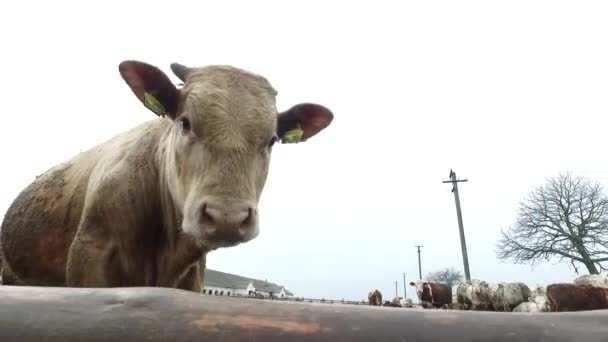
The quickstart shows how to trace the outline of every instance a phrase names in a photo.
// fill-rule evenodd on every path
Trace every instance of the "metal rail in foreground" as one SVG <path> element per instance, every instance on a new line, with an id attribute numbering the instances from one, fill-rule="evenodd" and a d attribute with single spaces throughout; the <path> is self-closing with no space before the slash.
<path id="1" fill-rule="evenodd" d="M 608 310 L 570 313 L 507 313 L 425 310 L 333 304 L 269 301 L 241 298 L 206 296 L 180 290 L 153 288 L 65 288 L 0 286 L 0 341 L 260 341 L 532 341 L 608 341 Z"/>

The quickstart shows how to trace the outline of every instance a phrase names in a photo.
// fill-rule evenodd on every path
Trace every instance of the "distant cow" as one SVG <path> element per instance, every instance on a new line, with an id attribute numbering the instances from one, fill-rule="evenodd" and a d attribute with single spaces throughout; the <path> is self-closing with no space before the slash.
<path id="1" fill-rule="evenodd" d="M 538 285 L 533 289 L 532 290 L 529 299 L 529 301 L 533 301 L 535 297 L 541 296 L 546 297 L 546 287 L 536 284 Z"/>
<path id="2" fill-rule="evenodd" d="M 395 301 L 390 301 L 386 300 L 386 302 L 385 300 L 382 306 L 391 307 L 400 307 L 402 306 L 398 303 L 393 302 Z"/>
<path id="3" fill-rule="evenodd" d="M 514 283 L 499 283 L 496 292 L 492 296 L 492 306 L 495 311 L 500 311 L 509 312 L 511 311 L 520 304 L 527 301 L 530 296 L 531 292 L 528 286 L 520 282 L 516 282 Z"/>
<path id="4" fill-rule="evenodd" d="M 523 302 L 516 306 L 513 310 L 513 312 L 526 312 L 531 313 L 536 312 L 540 312 L 536 303 L 532 302 Z"/>
<path id="5" fill-rule="evenodd" d="M 605 273 L 603 274 L 583 275 L 575 279 L 573 283 L 577 285 L 590 285 L 598 287 L 608 288 L 608 274 Z"/>
<path id="6" fill-rule="evenodd" d="M 376 289 L 375 289 L 368 294 L 368 299 L 369 305 L 377 306 L 381 306 L 382 304 L 382 295 L 380 291 Z"/>
<path id="7" fill-rule="evenodd" d="M 406 299 L 401 298 L 399 302 L 399 305 L 400 303 L 401 307 L 410 308 L 413 306 L 413 302 L 410 298 L 406 298 Z"/>
<path id="8" fill-rule="evenodd" d="M 458 303 L 458 298 L 457 294 L 458 292 L 458 288 L 461 283 L 459 283 L 457 284 L 452 286 L 451 290 L 452 298 L 452 303 Z"/>
<path id="9" fill-rule="evenodd" d="M 440 283 L 431 282 L 419 280 L 415 282 L 410 282 L 410 286 L 415 287 L 418 298 L 423 306 L 439 308 L 447 308 L 452 301 L 451 290 L 447 285 Z"/>
<path id="10" fill-rule="evenodd" d="M 489 283 L 477 279 L 473 279 L 470 281 L 461 283 L 457 288 L 457 301 L 461 308 L 467 310 L 492 311 L 492 299 L 493 293 Z"/>
<path id="11" fill-rule="evenodd" d="M 259 234 L 258 203 L 266 182 L 274 142 L 300 142 L 314 136 L 330 124 L 333 118 L 331 110 L 316 104 L 302 103 L 280 113 L 276 107 L 276 91 L 266 78 L 234 67 L 217 65 L 199 68 L 189 68 L 176 63 L 171 65 L 172 72 L 185 84 L 178 89 L 163 71 L 149 64 L 131 60 L 120 63 L 118 71 L 132 92 L 143 105 L 159 117 L 136 126 L 47 170 L 19 193 L 4 215 L 0 235 L 4 273 L 10 273 L 27 285 L 85 287 L 147 286 L 178 288 L 200 292 L 206 254 L 215 249 L 234 246 L 252 240 Z M 57 89 L 58 95 L 65 96 L 68 105 L 69 90 Z M 107 92 L 100 96 L 103 101 L 112 101 Z M 82 109 L 80 120 L 87 120 L 86 109 Z M 91 97 L 92 105 L 100 97 Z"/>
<path id="12" fill-rule="evenodd" d="M 542 295 L 537 295 L 530 299 L 530 302 L 532 302 L 536 304 L 539 311 L 541 312 L 545 312 L 549 311 L 549 305 L 546 296 L 546 294 Z"/>
<path id="13" fill-rule="evenodd" d="M 542 295 L 539 295 L 534 297 L 530 297 L 530 301 L 523 302 L 516 306 L 513 310 L 513 312 L 526 312 L 530 313 L 541 312 L 545 312 L 549 309 L 546 301 L 546 297 Z"/>
<path id="14" fill-rule="evenodd" d="M 394 297 L 391 301 L 392 304 L 398 304 L 396 305 L 401 306 L 401 303 L 405 301 L 404 300 L 402 297 Z"/>
<path id="15" fill-rule="evenodd" d="M 547 298 L 549 305 L 549 311 L 553 312 L 574 311 L 582 311 L 593 310 L 608 309 L 608 289 L 589 285 L 579 285 L 567 283 L 552 284 L 547 286 Z"/>

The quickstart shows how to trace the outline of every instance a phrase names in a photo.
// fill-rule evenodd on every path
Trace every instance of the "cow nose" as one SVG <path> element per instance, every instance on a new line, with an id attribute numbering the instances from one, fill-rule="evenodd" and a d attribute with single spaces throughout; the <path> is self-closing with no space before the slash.
<path id="1" fill-rule="evenodd" d="M 205 203 L 203 206 L 203 220 L 220 227 L 227 226 L 237 228 L 247 223 L 252 216 L 254 211 L 251 207 L 225 208 L 214 205 L 210 203 Z"/>

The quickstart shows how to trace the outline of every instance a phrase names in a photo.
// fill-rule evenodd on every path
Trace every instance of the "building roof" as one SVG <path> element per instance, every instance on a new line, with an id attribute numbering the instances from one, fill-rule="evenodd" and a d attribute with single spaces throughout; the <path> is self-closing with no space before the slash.
<path id="1" fill-rule="evenodd" d="M 221 287 L 239 289 L 246 289 L 248 285 L 252 280 L 252 279 L 228 273 L 212 270 L 210 269 L 206 269 L 204 275 L 204 286 L 210 286 Z"/>
<path id="2" fill-rule="evenodd" d="M 250 282 L 251 282 L 257 291 L 279 293 L 284 286 L 279 285 L 265 281 L 241 276 L 209 269 L 206 269 L 204 275 L 204 285 L 209 286 L 239 289 L 246 289 Z M 291 292 L 285 289 L 286 295 L 294 295 Z"/>

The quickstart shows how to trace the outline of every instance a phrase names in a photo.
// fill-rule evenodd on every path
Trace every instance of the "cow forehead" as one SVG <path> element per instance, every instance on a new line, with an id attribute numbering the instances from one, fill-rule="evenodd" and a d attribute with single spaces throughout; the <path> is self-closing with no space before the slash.
<path id="1" fill-rule="evenodd" d="M 200 84 L 202 83 L 224 89 L 246 89 L 255 92 L 265 92 L 271 95 L 276 95 L 276 91 L 265 77 L 249 71 L 231 66 L 225 65 L 212 65 L 203 67 L 196 68 L 189 74 L 186 84 Z"/>
<path id="2" fill-rule="evenodd" d="M 193 127 L 199 135 L 210 141 L 221 143 L 229 143 L 234 146 L 258 145 L 275 129 L 277 114 L 274 89 L 266 79 L 258 75 L 236 68 L 228 66 L 211 66 L 197 69 L 188 77 L 186 84 L 182 90 L 185 102 L 185 110 L 190 113 Z"/>

